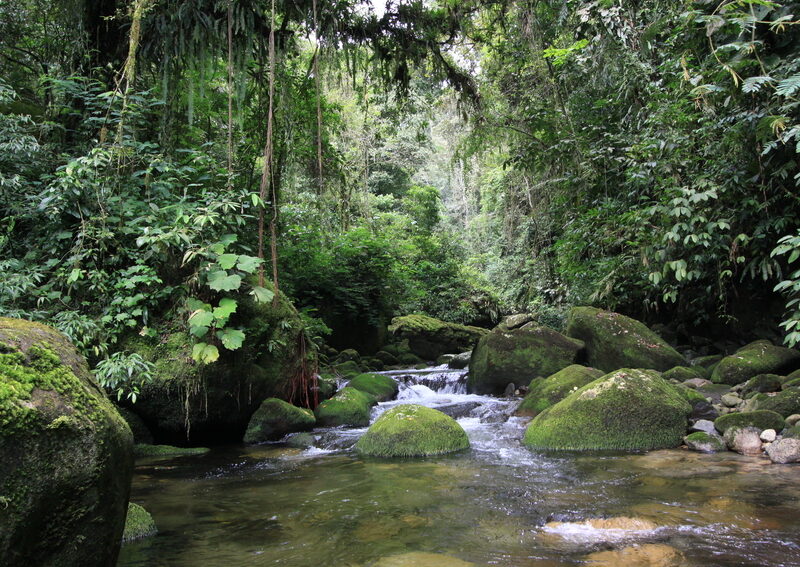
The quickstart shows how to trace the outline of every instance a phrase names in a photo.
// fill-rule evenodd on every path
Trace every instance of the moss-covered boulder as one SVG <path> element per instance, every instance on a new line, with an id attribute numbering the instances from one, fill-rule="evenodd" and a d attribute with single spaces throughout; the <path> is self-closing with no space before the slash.
<path id="1" fill-rule="evenodd" d="M 437 319 L 421 315 L 408 315 L 392 319 L 389 330 L 396 338 L 407 339 L 409 347 L 413 353 L 425 360 L 434 360 L 442 354 L 462 352 L 470 349 L 480 337 L 488 333 L 488 329 L 445 322 Z"/>
<path id="2" fill-rule="evenodd" d="M 639 368 L 666 371 L 673 368 L 688 365 L 684 357 L 641 322 L 617 313 L 590 307 L 575 307 L 569 313 L 566 335 L 585 342 L 588 365 L 609 372 L 622 368 Z"/>
<path id="3" fill-rule="evenodd" d="M 520 328 L 509 331 L 504 331 L 498 328 L 480 338 L 472 353 L 469 366 L 468 388 L 471 393 L 501 395 L 509 383 L 526 384 L 535 378 L 549 376 L 578 361 L 583 351 L 583 342 L 569 338 L 550 328 L 532 324 L 528 324 Z"/>
<path id="4" fill-rule="evenodd" d="M 772 429 L 780 431 L 784 428 L 785 422 L 781 415 L 773 411 L 758 410 L 749 412 L 731 413 L 718 417 L 714 422 L 714 426 L 719 432 L 723 434 L 732 427 L 746 427 L 750 426 L 761 430 Z"/>
<path id="5" fill-rule="evenodd" d="M 357 451 L 362 455 L 382 457 L 411 457 L 435 455 L 453 452 L 469 448 L 470 444 L 466 432 L 453 418 L 437 410 L 414 404 L 407 404 L 395 407 L 381 415 L 356 444 Z"/>
<path id="6" fill-rule="evenodd" d="M 373 396 L 360 390 L 350 387 L 345 387 L 334 396 L 328 400 L 323 401 L 314 411 L 319 425 L 328 426 L 364 426 L 369 424 L 371 407 L 377 403 Z"/>
<path id="7" fill-rule="evenodd" d="M 131 502 L 128 507 L 122 539 L 124 543 L 152 536 L 157 533 L 157 527 L 150 513 L 145 510 L 142 506 Z"/>
<path id="8" fill-rule="evenodd" d="M 342 377 L 347 378 L 360 374 L 362 371 L 361 365 L 357 362 L 353 360 L 349 360 L 333 365 L 334 372 L 338 375 Z"/>
<path id="9" fill-rule="evenodd" d="M 783 375 L 800 367 L 800 351 L 772 345 L 769 341 L 757 341 L 741 348 L 734 354 L 726 357 L 715 367 L 711 378 L 712 382 L 733 385 L 740 384 L 760 374 L 774 374 Z"/>
<path id="10" fill-rule="evenodd" d="M 744 398 L 753 393 L 768 393 L 780 391 L 783 381 L 783 377 L 775 374 L 760 374 L 748 380 L 741 388 L 740 395 Z"/>
<path id="11" fill-rule="evenodd" d="M 570 393 L 603 376 L 603 372 L 597 369 L 575 364 L 569 366 L 546 378 L 536 378 L 530 383 L 528 393 L 516 411 L 517 415 L 534 416 L 563 399 Z"/>
<path id="12" fill-rule="evenodd" d="M 606 375 L 590 383 L 541 413 L 529 424 L 524 437 L 524 444 L 535 449 L 558 450 L 646 450 L 679 446 L 683 440 L 691 408 L 678 391 L 655 371 L 636 369 L 621 369 Z"/>
<path id="13" fill-rule="evenodd" d="M 688 380 L 701 379 L 705 377 L 703 374 L 694 368 L 685 366 L 677 366 L 662 373 L 662 377 L 666 380 L 681 383 Z"/>
<path id="14" fill-rule="evenodd" d="M 112 567 L 116 562 L 124 525 L 133 466 L 131 431 L 89 372 L 85 361 L 65 336 L 48 326 L 17 319 L 0 318 L 0 565 L 66 567 L 90 565 Z"/>
<path id="15" fill-rule="evenodd" d="M 220 359 L 210 364 L 199 364 L 192 359 L 193 339 L 186 330 L 185 314 L 177 313 L 153 323 L 154 337 L 131 336 L 122 346 L 122 350 L 136 352 L 155 365 L 154 381 L 143 386 L 134 408 L 160 442 L 179 443 L 188 440 L 193 443 L 232 442 L 241 440 L 250 418 L 265 398 L 285 396 L 301 362 L 299 348 L 302 323 L 294 307 L 281 293 L 277 302 L 257 302 L 249 295 L 237 296 L 237 310 L 231 315 L 228 326 L 242 329 L 246 336 L 243 346 L 235 351 L 219 348 Z"/>
<path id="16" fill-rule="evenodd" d="M 756 409 L 761 410 L 770 410 L 776 412 L 782 416 L 787 417 L 793 414 L 800 413 L 800 388 L 789 388 L 772 395 L 760 397 L 755 405 Z"/>
<path id="17" fill-rule="evenodd" d="M 348 384 L 348 386 L 365 392 L 373 396 L 379 402 L 391 400 L 397 395 L 399 388 L 397 382 L 388 376 L 379 374 L 367 373 L 354 377 Z"/>
<path id="18" fill-rule="evenodd" d="M 720 436 L 710 434 L 706 432 L 695 432 L 685 437 L 684 442 L 690 450 L 707 453 L 714 453 L 728 450 L 724 440 Z"/>
<path id="19" fill-rule="evenodd" d="M 298 407 L 278 398 L 269 398 L 263 401 L 251 418 L 243 439 L 244 443 L 256 443 L 277 440 L 289 433 L 309 430 L 313 428 L 316 422 L 313 411 Z"/>

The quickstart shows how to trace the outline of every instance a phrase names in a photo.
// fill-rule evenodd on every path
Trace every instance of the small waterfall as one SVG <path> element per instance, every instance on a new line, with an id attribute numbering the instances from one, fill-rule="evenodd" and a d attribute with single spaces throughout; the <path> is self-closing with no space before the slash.
<path id="1" fill-rule="evenodd" d="M 401 390 L 400 395 L 402 396 L 405 390 L 411 390 L 420 393 L 428 393 L 419 386 L 421 386 L 431 393 L 440 394 L 449 394 L 462 395 L 467 394 L 467 370 L 450 369 L 445 365 L 419 370 L 390 371 L 383 373 L 390 376 L 400 384 Z M 419 397 L 410 394 L 409 398 Z"/>

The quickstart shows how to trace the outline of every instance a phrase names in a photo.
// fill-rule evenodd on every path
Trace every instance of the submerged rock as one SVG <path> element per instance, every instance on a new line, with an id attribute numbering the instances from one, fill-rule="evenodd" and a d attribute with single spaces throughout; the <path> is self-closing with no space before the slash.
<path id="1" fill-rule="evenodd" d="M 577 390 L 533 419 L 525 432 L 524 443 L 531 448 L 559 450 L 644 450 L 676 447 L 680 445 L 684 436 L 691 408 L 674 386 L 665 381 L 655 370 L 622 369 L 606 375 Z"/>
<path id="2" fill-rule="evenodd" d="M 387 401 L 395 398 L 399 388 L 397 382 L 388 376 L 368 373 L 370 374 L 361 374 L 352 379 L 348 384 L 348 386 L 365 392 L 373 396 L 379 402 Z"/>
<path id="3" fill-rule="evenodd" d="M 594 552 L 586 556 L 586 564 L 595 567 L 682 567 L 686 564 L 684 555 L 675 548 L 665 544 L 651 543 L 626 547 L 619 549 Z"/>
<path id="4" fill-rule="evenodd" d="M 391 556 L 380 559 L 373 563 L 369 563 L 370 567 L 474 567 L 474 563 L 467 562 L 451 556 L 433 553 L 415 552 Z"/>
<path id="5" fill-rule="evenodd" d="M 316 408 L 315 415 L 320 425 L 329 426 L 364 426 L 369 424 L 371 407 L 377 403 L 373 396 L 352 387 L 345 387 L 330 399 L 323 402 Z"/>
<path id="6" fill-rule="evenodd" d="M 410 404 L 395 407 L 381 415 L 356 444 L 356 448 L 362 455 L 384 457 L 410 457 L 435 455 L 453 452 L 469 448 L 470 444 L 465 431 L 455 420 L 442 412 L 422 406 Z"/>
<path id="7" fill-rule="evenodd" d="M 639 368 L 666 371 L 673 368 L 686 365 L 686 359 L 643 323 L 620 314 L 591 307 L 575 307 L 570 311 L 567 327 L 567 335 L 585 342 L 588 363 L 592 366 L 608 372 L 623 368 Z"/>
<path id="8" fill-rule="evenodd" d="M 243 439 L 245 443 L 257 443 L 267 441 L 277 440 L 289 433 L 309 430 L 314 427 L 316 420 L 311 410 L 297 407 L 283 400 L 276 398 L 265 399 L 251 418 Z"/>
<path id="9" fill-rule="evenodd" d="M 152 536 L 157 533 L 157 527 L 150 513 L 146 511 L 143 507 L 137 504 L 130 502 L 128 506 L 122 541 L 124 543 Z"/>
<path id="10" fill-rule="evenodd" d="M 569 366 L 546 378 L 535 378 L 530 384 L 528 393 L 517 410 L 517 414 L 533 416 L 537 415 L 542 411 L 558 402 L 572 392 L 603 376 L 603 371 L 575 364 Z"/>
<path id="11" fill-rule="evenodd" d="M 469 366 L 468 390 L 480 394 L 501 394 L 509 382 L 526 384 L 538 376 L 549 376 L 576 362 L 583 349 L 582 341 L 569 338 L 550 328 L 530 324 L 521 328 L 509 331 L 494 330 L 480 339 L 473 351 Z"/>
<path id="12" fill-rule="evenodd" d="M 396 337 L 408 340 L 409 347 L 414 354 L 427 360 L 434 360 L 439 356 L 446 353 L 461 352 L 471 349 L 479 338 L 489 332 L 487 329 L 442 321 L 434 318 L 421 315 L 409 315 L 393 318 L 388 330 Z"/>
<path id="13" fill-rule="evenodd" d="M 715 367 L 711 378 L 713 382 L 734 385 L 742 383 L 760 374 L 775 374 L 782 375 L 786 372 L 794 370 L 800 366 L 800 351 L 772 345 L 769 341 L 758 341 L 740 348 L 735 354 L 726 357 Z"/>
<path id="14" fill-rule="evenodd" d="M 66 337 L 51 327 L 23 320 L 0 318 L 0 566 L 114 566 L 122 538 L 133 466 L 131 431 L 92 376 L 84 359 Z"/>

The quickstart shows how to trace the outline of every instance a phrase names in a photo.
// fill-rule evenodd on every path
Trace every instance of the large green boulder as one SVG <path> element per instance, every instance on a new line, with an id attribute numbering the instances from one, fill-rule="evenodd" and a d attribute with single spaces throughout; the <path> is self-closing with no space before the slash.
<path id="1" fill-rule="evenodd" d="M 550 328 L 530 323 L 520 328 L 507 331 L 498 328 L 480 338 L 472 353 L 469 366 L 468 388 L 470 392 L 481 394 L 502 394 L 509 383 L 526 384 L 536 377 L 549 376 L 576 362 L 580 358 L 584 346 L 582 341 L 569 338 Z"/>
<path id="2" fill-rule="evenodd" d="M 357 451 L 363 455 L 382 457 L 410 457 L 435 455 L 453 452 L 469 448 L 470 444 L 466 432 L 453 418 L 437 410 L 414 404 L 406 404 L 390 409 L 380 416 L 356 444 Z"/>
<path id="3" fill-rule="evenodd" d="M 783 375 L 800 367 L 800 351 L 772 345 L 769 341 L 757 341 L 741 348 L 732 355 L 725 357 L 714 369 L 711 380 L 716 383 L 734 385 L 742 383 L 760 374 L 774 374 Z"/>
<path id="4" fill-rule="evenodd" d="M 575 364 L 569 366 L 546 378 L 536 378 L 530 383 L 528 393 L 518 408 L 516 414 L 526 416 L 535 416 L 564 398 L 570 393 L 603 376 L 603 372 L 597 369 Z"/>
<path id="5" fill-rule="evenodd" d="M 679 446 L 684 436 L 691 407 L 676 389 L 653 370 L 621 369 L 606 375 L 577 390 L 533 419 L 526 430 L 524 444 L 535 449 L 558 450 L 646 450 Z"/>
<path id="6" fill-rule="evenodd" d="M 127 339 L 120 349 L 138 353 L 155 365 L 154 380 L 142 387 L 134 409 L 158 439 L 173 443 L 237 442 L 241 440 L 250 418 L 265 398 L 283 397 L 292 389 L 290 384 L 301 366 L 301 345 L 302 323 L 295 309 L 283 294 L 279 293 L 277 302 L 256 302 L 253 297 L 243 294 L 237 297 L 237 308 L 230 318 L 228 327 L 243 329 L 246 337 L 242 348 L 232 351 L 219 347 L 220 359 L 210 364 L 197 363 L 192 358 L 193 339 L 186 329 L 184 315 L 176 314 L 153 323 L 151 327 L 155 332 L 153 337 L 134 336 Z M 306 360 L 306 367 L 313 366 L 313 360 Z"/>
<path id="7" fill-rule="evenodd" d="M 773 429 L 779 432 L 784 428 L 785 424 L 784 418 L 779 414 L 773 411 L 761 410 L 747 412 L 731 413 L 718 417 L 714 422 L 714 426 L 719 432 L 723 434 L 732 427 L 755 427 L 761 430 Z"/>
<path id="8" fill-rule="evenodd" d="M 388 376 L 379 374 L 367 373 L 354 377 L 348 384 L 348 386 L 365 392 L 373 396 L 379 402 L 391 400 L 397 395 L 399 388 L 397 382 Z"/>
<path id="9" fill-rule="evenodd" d="M 755 405 L 755 409 L 773 411 L 785 417 L 800 413 L 800 388 L 789 388 L 775 394 L 759 399 Z"/>
<path id="10" fill-rule="evenodd" d="M 388 328 L 397 340 L 407 339 L 409 347 L 414 354 L 426 360 L 434 360 L 444 353 L 458 353 L 470 350 L 479 338 L 489 332 L 487 329 L 446 322 L 430 317 L 422 315 L 409 315 L 394 318 Z"/>
<path id="11" fill-rule="evenodd" d="M 316 408 L 315 413 L 319 425 L 326 426 L 364 426 L 369 424 L 371 408 L 377 403 L 373 396 L 360 390 L 350 387 L 345 387 L 330 399 L 324 401 Z"/>
<path id="12" fill-rule="evenodd" d="M 17 319 L 0 318 L 0 565 L 49 567 L 114 566 L 121 542 L 133 469 L 132 432 L 89 372 L 86 362 L 65 336 L 48 326 Z"/>
<path id="13" fill-rule="evenodd" d="M 298 407 L 278 398 L 269 398 L 263 401 L 251 418 L 243 439 L 244 443 L 256 443 L 281 439 L 288 433 L 311 430 L 316 422 L 313 411 Z"/>
<path id="14" fill-rule="evenodd" d="M 620 314 L 591 307 L 576 307 L 571 310 L 568 318 L 566 334 L 571 337 L 585 341 L 588 365 L 609 372 L 622 368 L 639 368 L 666 371 L 675 367 L 688 365 L 686 359 L 645 325 L 638 321 Z"/>

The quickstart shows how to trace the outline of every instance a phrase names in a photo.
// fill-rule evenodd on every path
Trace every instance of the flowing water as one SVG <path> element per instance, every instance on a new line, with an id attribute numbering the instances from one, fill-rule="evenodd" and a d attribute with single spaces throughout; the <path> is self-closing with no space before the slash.
<path id="1" fill-rule="evenodd" d="M 516 401 L 465 394 L 464 372 L 439 369 L 391 373 L 402 387 L 397 400 L 377 405 L 372 417 L 399 403 L 420 403 L 453 414 L 469 435 L 472 447 L 468 452 L 434 458 L 381 460 L 358 457 L 351 446 L 366 429 L 315 429 L 315 448 L 301 450 L 278 444 L 220 448 L 202 456 L 138 462 L 131 499 L 151 511 L 160 531 L 157 536 L 123 546 L 118 566 L 232 567 L 273 565 L 297 567 L 384 566 L 446 567 L 469 564 L 517 567 L 569 565 L 648 566 L 800 566 L 800 465 L 771 465 L 767 459 L 732 454 L 704 455 L 680 450 L 658 451 L 645 454 L 542 454 L 529 451 L 519 444 L 526 421 L 512 416 Z M 635 529 L 585 523 L 593 518 L 637 518 Z"/>

